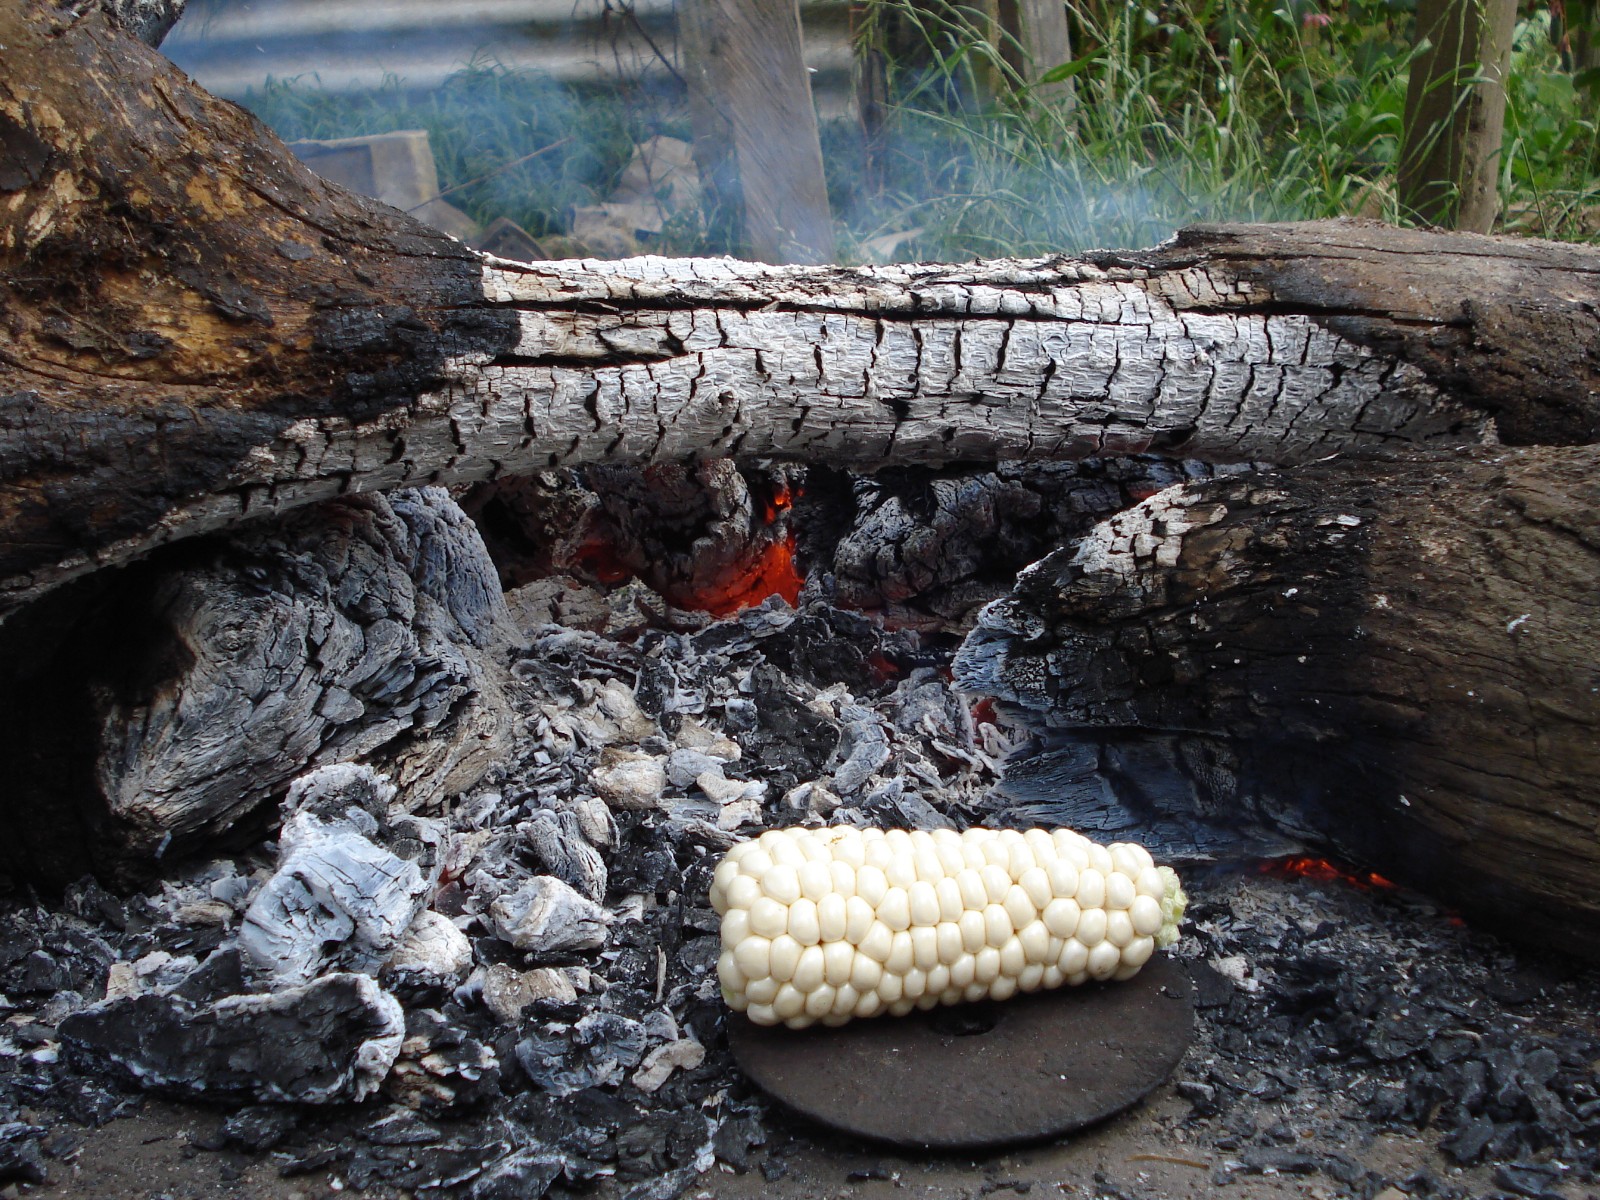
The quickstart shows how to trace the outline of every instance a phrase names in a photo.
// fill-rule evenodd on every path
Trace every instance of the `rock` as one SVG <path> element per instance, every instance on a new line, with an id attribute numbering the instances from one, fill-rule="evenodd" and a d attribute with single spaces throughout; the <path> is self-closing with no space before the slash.
<path id="1" fill-rule="evenodd" d="M 661 758 L 641 753 L 607 748 L 600 756 L 600 764 L 591 774 L 591 784 L 604 798 L 616 807 L 632 811 L 644 811 L 660 807 L 662 793 L 667 784 L 667 774 Z"/>
<path id="2" fill-rule="evenodd" d="M 608 912 L 560 880 L 550 876 L 537 876 L 498 898 L 489 909 L 496 933 L 517 948 L 535 956 L 563 951 L 581 951 L 597 949 L 606 944 Z"/>
<path id="3" fill-rule="evenodd" d="M 561 1003 L 576 1002 L 578 991 L 564 972 L 549 968 L 536 968 L 522 972 L 504 964 L 494 964 L 485 972 L 482 990 L 483 1002 L 501 1025 L 515 1025 L 527 1006 L 539 1000 L 551 1000 Z"/>
<path id="4" fill-rule="evenodd" d="M 375 1092 L 397 1058 L 405 1033 L 404 1016 L 398 1002 L 366 975 L 339 973 L 325 976 L 308 985 L 268 994 L 233 995 L 210 1003 L 196 1003 L 177 994 L 145 993 L 96 1005 L 64 1020 L 58 1032 L 70 1059 L 81 1070 L 108 1075 L 137 1087 L 180 1098 L 238 1102 L 291 1102 L 321 1104 L 360 1101 Z"/>
<path id="5" fill-rule="evenodd" d="M 448 918 L 434 911 L 426 910 L 420 913 L 381 970 L 380 979 L 394 991 L 414 991 L 452 990 L 464 980 L 472 968 L 473 958 L 470 939 Z"/>
<path id="6" fill-rule="evenodd" d="M 342 764 L 319 770 L 297 782 L 291 790 L 280 838 L 280 865 L 247 909 L 238 941 L 249 965 L 278 987 L 301 985 L 332 969 L 375 973 L 405 935 L 424 904 L 429 885 L 417 865 L 373 841 L 382 827 L 371 809 L 383 804 L 384 786 L 370 768 Z"/>

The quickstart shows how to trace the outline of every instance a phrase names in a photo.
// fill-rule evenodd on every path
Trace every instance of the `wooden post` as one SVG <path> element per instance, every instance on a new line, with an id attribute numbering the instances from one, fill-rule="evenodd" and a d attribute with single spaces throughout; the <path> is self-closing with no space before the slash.
<path id="1" fill-rule="evenodd" d="M 822 263 L 834 259 L 833 235 L 808 72 L 803 62 L 798 0 L 684 0 L 679 9 L 680 36 L 695 128 L 696 157 L 704 181 L 739 221 L 742 252 L 757 260 L 774 263 Z"/>
<path id="2" fill-rule="evenodd" d="M 1408 89 L 1398 179 L 1401 211 L 1425 224 L 1476 232 L 1489 232 L 1499 209 L 1496 179 L 1504 123 L 1505 87 L 1516 9 L 1515 0 L 1419 0 L 1417 15 L 1418 38 L 1424 45 L 1413 66 Z"/>
<path id="3" fill-rule="evenodd" d="M 1062 0 L 999 0 L 1002 22 L 1015 39 L 1020 58 L 1019 72 L 1028 85 L 1035 85 L 1041 76 L 1071 59 L 1072 55 L 1065 6 Z M 1043 100 L 1061 100 L 1070 108 L 1075 96 L 1071 79 L 1036 89 L 1036 94 Z"/>

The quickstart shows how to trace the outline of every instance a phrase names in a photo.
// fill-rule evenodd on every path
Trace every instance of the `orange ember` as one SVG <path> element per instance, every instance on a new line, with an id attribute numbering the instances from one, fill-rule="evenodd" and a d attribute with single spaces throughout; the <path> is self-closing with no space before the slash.
<path id="1" fill-rule="evenodd" d="M 1340 882 L 1363 889 L 1393 889 L 1397 885 L 1377 873 L 1344 867 L 1327 860 L 1310 856 L 1291 856 L 1261 863 L 1259 869 L 1262 873 L 1287 878 L 1304 878 L 1322 882 Z"/>
<path id="2" fill-rule="evenodd" d="M 774 595 L 782 596 L 790 605 L 796 604 L 804 581 L 795 566 L 795 539 L 792 535 L 771 545 L 752 566 L 748 574 L 735 581 L 726 591 L 695 597 L 683 606 L 707 612 L 718 617 L 727 616 L 758 604 Z"/>
<path id="3" fill-rule="evenodd" d="M 875 651 L 866 657 L 866 662 L 877 683 L 882 684 L 899 677 L 902 673 L 900 666 L 879 651 Z"/>
<path id="4" fill-rule="evenodd" d="M 780 513 L 792 508 L 799 492 L 791 492 L 787 483 L 778 482 L 772 495 L 765 503 L 763 507 L 763 516 L 765 525 L 771 525 L 777 520 Z"/>
<path id="5" fill-rule="evenodd" d="M 572 559 L 575 566 L 599 582 L 608 586 L 620 583 L 633 577 L 633 573 L 616 552 L 614 548 L 604 541 L 592 540 L 586 542 L 573 554 Z"/>

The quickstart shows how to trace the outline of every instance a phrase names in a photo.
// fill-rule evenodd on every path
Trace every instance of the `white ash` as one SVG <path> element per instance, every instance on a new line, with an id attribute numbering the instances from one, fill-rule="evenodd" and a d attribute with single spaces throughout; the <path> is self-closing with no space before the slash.
<path id="1" fill-rule="evenodd" d="M 379 973 L 380 981 L 394 991 L 452 991 L 466 979 L 473 966 L 472 942 L 451 919 L 431 910 L 425 910 L 418 915 Z"/>
<path id="2" fill-rule="evenodd" d="M 368 768 L 343 765 L 315 770 L 291 789 L 279 838 L 280 864 L 247 909 L 238 941 L 249 964 L 277 986 L 300 986 L 331 970 L 375 971 L 399 943 L 425 903 L 430 884 L 415 862 L 401 857 L 374 840 L 387 830 L 374 808 L 385 816 L 396 789 Z"/>
<path id="3" fill-rule="evenodd" d="M 606 910 L 553 876 L 538 876 L 496 899 L 489 911 L 496 933 L 517 948 L 536 958 L 566 951 L 584 951 L 597 949 L 604 945 L 610 918 Z"/>

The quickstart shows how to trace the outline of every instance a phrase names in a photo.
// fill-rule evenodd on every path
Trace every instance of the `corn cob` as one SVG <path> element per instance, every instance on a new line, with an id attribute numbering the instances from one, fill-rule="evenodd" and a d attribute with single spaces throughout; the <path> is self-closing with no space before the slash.
<path id="1" fill-rule="evenodd" d="M 1068 829 L 890 831 L 841 827 L 776 829 L 732 848 L 715 869 L 709 897 L 722 922 L 718 975 L 725 1001 L 757 1024 L 800 1028 L 987 998 L 1003 1001 L 1016 993 L 1134 976 L 1156 948 L 1175 942 L 1186 899 L 1172 869 L 1155 865 L 1146 849 L 1130 842 L 1101 846 Z"/>

